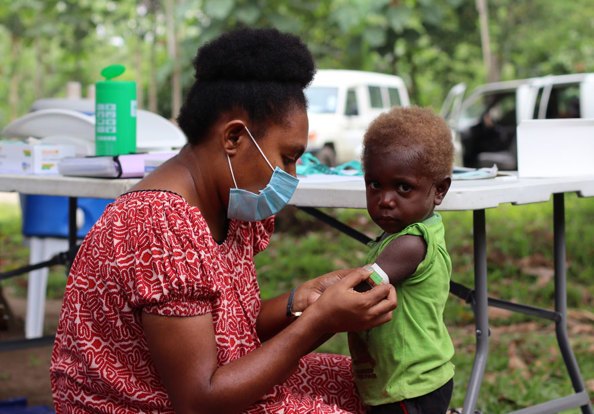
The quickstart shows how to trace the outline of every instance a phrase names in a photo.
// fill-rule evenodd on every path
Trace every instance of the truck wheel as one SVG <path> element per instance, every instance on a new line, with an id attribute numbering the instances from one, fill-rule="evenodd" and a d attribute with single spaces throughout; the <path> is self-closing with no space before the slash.
<path id="1" fill-rule="evenodd" d="M 336 156 L 335 151 L 332 147 L 328 146 L 324 146 L 315 154 L 319 161 L 324 165 L 332 167 L 336 165 Z"/>

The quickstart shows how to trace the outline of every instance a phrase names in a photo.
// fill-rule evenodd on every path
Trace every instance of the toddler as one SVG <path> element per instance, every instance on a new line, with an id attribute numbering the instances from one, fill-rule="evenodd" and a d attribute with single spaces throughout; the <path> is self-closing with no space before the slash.
<path id="1" fill-rule="evenodd" d="M 381 115 L 372 123 L 365 134 L 362 161 L 366 188 L 367 208 L 371 218 L 384 232 L 373 244 L 367 259 L 397 289 L 398 303 L 391 321 L 370 330 L 349 333 L 349 345 L 358 392 L 371 413 L 441 414 L 447 411 L 453 388 L 454 365 L 451 360 L 455 350 L 443 320 L 443 312 L 448 297 L 451 272 L 451 261 L 446 248 L 442 218 L 434 210 L 443 200 L 450 187 L 454 152 L 451 133 L 445 121 L 430 110 L 417 107 L 397 107 Z"/>

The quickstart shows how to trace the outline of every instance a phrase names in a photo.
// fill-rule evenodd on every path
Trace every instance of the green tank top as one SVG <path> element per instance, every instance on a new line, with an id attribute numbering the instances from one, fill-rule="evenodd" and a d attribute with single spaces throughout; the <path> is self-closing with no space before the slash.
<path id="1" fill-rule="evenodd" d="M 371 330 L 349 333 L 349 346 L 352 357 L 356 386 L 365 404 L 373 406 L 404 400 L 424 395 L 437 389 L 449 381 L 454 375 L 454 366 L 451 360 L 454 354 L 454 348 L 443 319 L 443 312 L 449 293 L 449 285 L 451 273 L 451 260 L 447 252 L 444 236 L 444 228 L 440 214 L 435 214 L 423 222 L 412 224 L 399 233 L 393 234 L 372 245 L 366 263 L 373 263 L 386 245 L 396 238 L 405 235 L 415 235 L 423 237 L 427 245 L 426 256 L 412 275 L 396 285 L 398 304 L 391 321 Z"/>

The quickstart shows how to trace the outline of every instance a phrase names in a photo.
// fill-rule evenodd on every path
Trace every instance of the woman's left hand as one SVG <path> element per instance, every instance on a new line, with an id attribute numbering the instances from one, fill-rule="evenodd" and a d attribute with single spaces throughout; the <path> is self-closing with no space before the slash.
<path id="1" fill-rule="evenodd" d="M 316 301 L 327 288 L 342 279 L 346 275 L 350 273 L 353 269 L 341 269 L 328 273 L 307 281 L 298 287 L 295 293 L 293 307 L 293 311 L 297 311 L 301 312 Z"/>

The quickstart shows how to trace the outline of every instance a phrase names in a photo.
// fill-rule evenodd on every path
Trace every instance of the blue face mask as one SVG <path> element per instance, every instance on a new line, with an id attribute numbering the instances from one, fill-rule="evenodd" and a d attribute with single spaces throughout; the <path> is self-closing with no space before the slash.
<path id="1" fill-rule="evenodd" d="M 229 165 L 235 188 L 230 189 L 227 218 L 253 222 L 267 218 L 275 214 L 285 206 L 291 198 L 297 187 L 299 180 L 278 167 L 273 168 L 246 126 L 248 134 L 265 160 L 273 171 L 271 178 L 266 187 L 257 194 L 238 188 L 234 175 L 229 156 L 227 155 Z"/>

